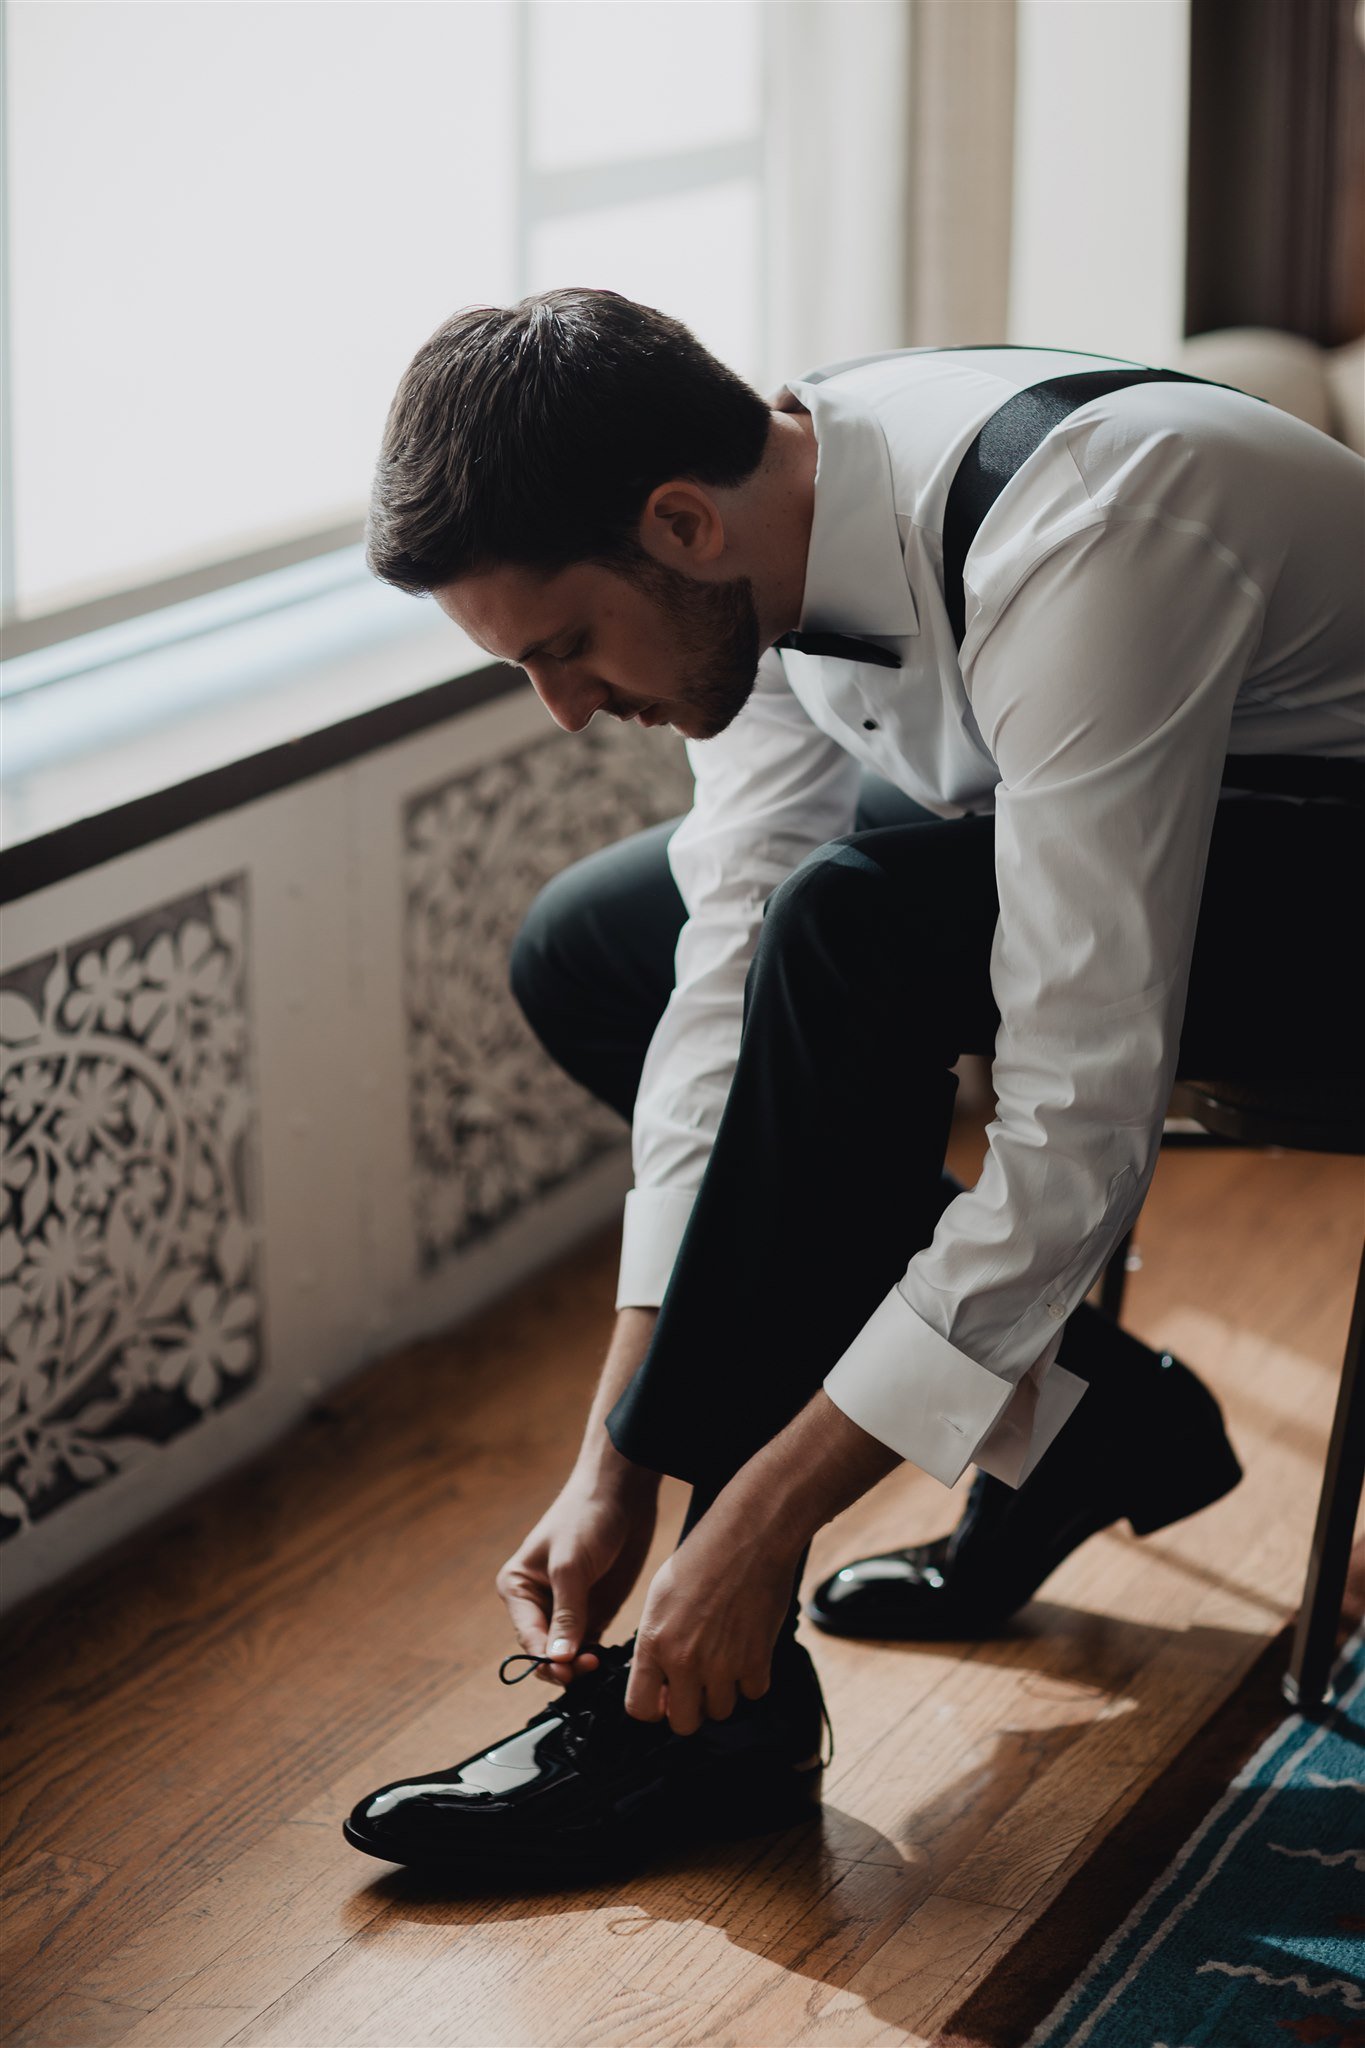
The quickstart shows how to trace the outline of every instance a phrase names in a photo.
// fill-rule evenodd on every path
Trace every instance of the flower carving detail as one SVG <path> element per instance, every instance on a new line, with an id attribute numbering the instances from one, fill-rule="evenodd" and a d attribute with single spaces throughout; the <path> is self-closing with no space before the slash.
<path id="1" fill-rule="evenodd" d="M 595 849 L 688 809 L 693 779 L 681 744 L 661 744 L 636 727 L 594 725 L 568 742 L 552 736 L 410 799 L 405 820 L 405 990 L 417 1262 L 426 1273 L 627 1138 L 621 1118 L 572 1081 L 551 1061 L 528 1028 L 507 983 L 513 940 L 533 897 L 548 879 Z"/>
<path id="2" fill-rule="evenodd" d="M 8 971 L 0 982 L 0 1532 L 9 1536 L 118 1472 L 240 1395 L 260 1373 L 260 1310 L 247 1191 L 254 1108 L 245 1070 L 245 877 L 238 876 Z"/>

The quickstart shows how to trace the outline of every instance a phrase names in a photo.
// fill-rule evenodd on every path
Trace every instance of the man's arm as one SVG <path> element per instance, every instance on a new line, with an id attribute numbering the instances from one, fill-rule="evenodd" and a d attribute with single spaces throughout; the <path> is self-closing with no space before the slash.
<path id="1" fill-rule="evenodd" d="M 611 1442 L 604 1420 L 648 1350 L 658 1316 L 655 1309 L 629 1308 L 619 1311 L 575 1466 L 560 1495 L 499 1575 L 499 1586 L 524 1647 L 536 1656 L 568 1643 L 543 1675 L 563 1684 L 577 1671 L 592 1669 L 596 1658 L 577 1647 L 584 1640 L 601 1640 L 601 1632 L 633 1584 L 653 1531 L 659 1476 L 623 1457 Z M 819 1391 L 796 1418 L 736 1475 L 710 1513 L 761 1543 L 772 1557 L 795 1563 L 811 1534 L 900 1462 L 898 1455 L 856 1427 Z M 620 1547 L 593 1577 L 613 1533 L 620 1533 Z"/>
<path id="2" fill-rule="evenodd" d="M 619 1309 L 596 1392 L 587 1419 L 576 1468 L 591 1485 L 609 1486 L 615 1484 L 638 1485 L 647 1480 L 657 1489 L 659 1474 L 650 1474 L 617 1451 L 604 1424 L 607 1415 L 630 1382 L 648 1350 L 659 1315 L 656 1307 L 630 1306 Z"/>
<path id="3" fill-rule="evenodd" d="M 686 742 L 696 784 L 691 810 L 669 840 L 668 860 L 687 912 L 675 953 L 675 985 L 646 1053 L 631 1124 L 635 1184 L 626 1199 L 617 1307 L 660 1304 L 710 1155 L 738 1058 L 746 974 L 757 944 L 765 900 L 808 852 L 853 826 L 861 774 L 856 760 L 816 726 L 790 689 L 780 655 L 771 649 L 762 657 L 753 693 L 726 731 L 708 740 Z"/>
<path id="4" fill-rule="evenodd" d="M 789 1610 L 802 1553 L 814 1532 L 901 1462 L 897 1453 L 859 1429 L 818 1390 L 798 1416 L 735 1474 L 652 1580 L 636 1640 L 625 1704 L 628 1714 L 647 1721 L 667 1717 L 675 1734 L 692 1733 L 704 1718 L 725 1719 L 741 1697 L 758 1698 L 770 1686 L 772 1652 Z"/>
<path id="5" fill-rule="evenodd" d="M 999 766 L 996 867 L 1001 900 L 991 977 L 1002 1019 L 993 1069 L 999 1107 L 979 1184 L 947 1207 L 935 1233 L 800 1414 L 731 1481 L 650 1587 L 627 1702 L 629 1712 L 685 1729 L 733 1690 L 761 1693 L 801 1547 L 822 1521 L 867 1490 L 902 1456 L 949 1483 L 1002 1450 L 1000 1475 L 1018 1485 L 1066 1420 L 1033 1372 L 1054 1355 L 1062 1328 L 1142 1199 L 1154 1163 L 1175 1067 L 1202 883 L 1235 696 L 1262 629 L 1261 597 L 1224 550 L 1193 524 L 1121 517 L 1072 537 L 1035 568 L 978 655 L 971 683 L 973 709 Z"/>
<path id="6" fill-rule="evenodd" d="M 742 1467 L 717 1499 L 723 1513 L 734 1525 L 758 1532 L 775 1545 L 784 1543 L 794 1563 L 816 1532 L 903 1462 L 900 1454 L 853 1423 L 820 1388 L 793 1420 Z"/>
<path id="7" fill-rule="evenodd" d="M 1235 698 L 1262 631 L 1264 600 L 1230 553 L 1204 528 L 1156 509 L 1113 509 L 1048 553 L 1017 586 L 966 672 L 973 711 L 999 768 L 994 851 L 1000 903 L 990 974 L 1001 1019 L 992 1069 L 998 1105 L 979 1182 L 947 1207 L 933 1236 L 825 1380 L 825 1392 L 853 1420 L 950 1484 L 972 1463 L 1017 1486 L 1028 1476 L 1075 1404 L 1052 1400 L 1053 1360 L 1066 1322 L 1141 1205 L 1156 1159 L 1175 1070 L 1203 879 Z M 935 1462 L 921 1455 L 924 1388 L 963 1427 L 936 1437 Z"/>
<path id="8" fill-rule="evenodd" d="M 578 1645 L 598 1638 L 637 1578 L 654 1526 L 659 1476 L 622 1457 L 610 1440 L 604 1421 L 645 1355 L 728 1092 L 739 1048 L 744 984 L 767 897 L 806 852 L 853 824 L 859 779 L 857 762 L 817 728 L 792 694 L 779 655 L 767 652 L 749 700 L 724 734 L 687 745 L 696 785 L 692 810 L 672 837 L 668 857 L 688 914 L 676 951 L 675 988 L 647 1052 L 632 1123 L 636 1185 L 627 1198 L 615 1328 L 574 1468 L 560 1494 L 498 1574 L 497 1583 L 524 1647 L 538 1656 L 561 1639 L 570 1645 L 543 1674 L 565 1683 L 575 1669 L 590 1669 Z"/>
<path id="9" fill-rule="evenodd" d="M 654 1533 L 659 1475 L 620 1456 L 606 1431 L 604 1418 L 646 1354 L 658 1315 L 656 1309 L 632 1307 L 619 1311 L 575 1464 L 556 1498 L 498 1572 L 495 1582 L 524 1651 L 533 1656 L 554 1658 L 535 1675 L 560 1685 L 596 1665 L 596 1657 L 579 1649 L 584 1642 L 598 1641 L 637 1579 Z"/>

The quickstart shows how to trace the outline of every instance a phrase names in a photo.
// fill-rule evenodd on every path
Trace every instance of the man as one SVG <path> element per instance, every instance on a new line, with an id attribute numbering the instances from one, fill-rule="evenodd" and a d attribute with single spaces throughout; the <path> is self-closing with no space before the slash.
<path id="1" fill-rule="evenodd" d="M 1196 382 L 1136 382 L 1075 405 L 1015 467 L 967 549 L 958 586 L 943 539 L 956 470 L 1000 407 L 1069 373 L 1132 372 L 1120 362 L 1034 349 L 907 351 L 809 373 L 765 402 L 668 317 L 605 292 L 566 290 L 454 315 L 415 356 L 393 401 L 374 487 L 367 551 L 376 574 L 435 601 L 490 656 L 520 663 L 558 724 L 577 733 L 600 711 L 684 734 L 697 788 L 690 814 L 582 861 L 542 892 L 517 940 L 512 984 L 541 1039 L 568 1070 L 633 1122 L 635 1186 L 626 1203 L 616 1329 L 572 1476 L 497 1578 L 525 1659 L 563 1694 L 518 1733 L 472 1759 L 369 1795 L 346 1824 L 357 1848 L 451 1872 L 588 1876 L 680 1841 L 788 1823 L 819 1799 L 822 1696 L 797 1628 L 797 1588 L 812 1533 L 907 1457 L 948 1485 L 977 1468 L 965 1516 L 950 1538 L 850 1565 L 819 1589 L 811 1611 L 822 1627 L 891 1638 L 995 1630 L 1083 1537 L 1123 1516 L 1141 1534 L 1207 1506 L 1241 1477 L 1216 1401 L 1185 1366 L 1153 1355 L 1082 1302 L 1148 1188 L 1174 1076 L 1302 1061 L 1345 1071 L 1354 1059 L 1342 898 L 1359 876 L 1360 813 L 1351 803 L 1225 791 L 1229 759 L 1315 766 L 1361 760 L 1365 463 L 1331 439 L 1245 394 Z M 979 1184 L 962 1192 L 942 1176 L 958 1058 L 992 1052 L 999 1107 Z M 679 1548 L 652 1580 L 633 1643 L 601 1641 L 643 1566 L 662 1472 L 694 1485 Z"/>

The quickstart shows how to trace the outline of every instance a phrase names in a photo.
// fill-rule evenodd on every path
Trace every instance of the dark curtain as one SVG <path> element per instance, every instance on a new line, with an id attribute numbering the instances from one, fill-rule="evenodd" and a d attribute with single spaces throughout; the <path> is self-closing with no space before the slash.
<path id="1" fill-rule="evenodd" d="M 1356 0 L 1192 0 L 1186 335 L 1242 324 L 1283 329 L 1332 347 L 1365 332 L 1365 58 L 1356 24 Z"/>

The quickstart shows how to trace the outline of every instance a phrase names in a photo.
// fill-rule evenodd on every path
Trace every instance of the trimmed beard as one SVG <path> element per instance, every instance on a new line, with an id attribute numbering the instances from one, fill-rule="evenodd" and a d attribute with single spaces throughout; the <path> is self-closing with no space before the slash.
<path id="1" fill-rule="evenodd" d="M 694 715 L 696 729 L 683 736 L 700 739 L 715 737 L 729 726 L 753 691 L 762 652 L 752 582 L 747 575 L 719 584 L 700 581 L 659 563 L 638 546 L 625 557 L 601 563 L 642 590 L 656 603 L 675 633 L 684 679 L 675 704 Z"/>

